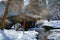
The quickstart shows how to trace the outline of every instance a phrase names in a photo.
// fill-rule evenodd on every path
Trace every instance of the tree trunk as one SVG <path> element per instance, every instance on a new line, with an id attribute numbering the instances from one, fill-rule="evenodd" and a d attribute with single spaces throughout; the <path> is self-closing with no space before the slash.
<path id="1" fill-rule="evenodd" d="M 2 29 L 3 31 L 4 27 L 5 21 L 7 17 L 8 13 L 8 11 L 10 4 L 11 0 L 8 0 L 8 2 L 6 4 L 5 12 L 3 17 L 2 18 L 0 29 Z"/>

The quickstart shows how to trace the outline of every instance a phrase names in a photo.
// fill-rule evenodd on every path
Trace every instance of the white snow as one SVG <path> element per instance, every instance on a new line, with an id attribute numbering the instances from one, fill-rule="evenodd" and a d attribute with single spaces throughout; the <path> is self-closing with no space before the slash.
<path id="1" fill-rule="evenodd" d="M 5 0 L 0 0 L 0 2 L 3 1 L 7 1 Z"/>
<path id="2" fill-rule="evenodd" d="M 31 0 L 24 0 L 24 6 L 29 5 L 30 1 Z"/>
<path id="3" fill-rule="evenodd" d="M 51 32 L 50 35 L 46 38 L 48 39 L 52 39 L 57 40 L 55 39 L 60 40 L 60 29 L 53 29 L 49 31 Z"/>
<path id="4" fill-rule="evenodd" d="M 47 38 L 48 39 L 58 39 L 59 38 L 60 40 L 60 33 L 54 33 L 50 34 Z"/>
<path id="5" fill-rule="evenodd" d="M 51 21 L 53 20 L 49 21 L 45 20 L 40 20 L 39 22 L 38 20 L 36 24 L 42 23 L 42 26 L 50 26 L 54 28 L 60 28 L 60 20 Z"/>
<path id="6" fill-rule="evenodd" d="M 47 20 L 39 20 L 35 23 L 38 24 L 48 22 Z"/>
<path id="7" fill-rule="evenodd" d="M 56 21 L 51 21 L 47 22 L 49 21 L 45 22 L 44 22 L 43 26 L 51 26 L 55 28 L 60 28 L 60 21 L 58 20 Z"/>
<path id="8" fill-rule="evenodd" d="M 23 32 L 24 31 L 20 31 L 10 30 L 5 30 L 4 28 L 4 31 L 0 30 L 0 40 L 38 40 L 36 39 L 38 32 L 34 31 L 25 31 L 24 35 Z"/>

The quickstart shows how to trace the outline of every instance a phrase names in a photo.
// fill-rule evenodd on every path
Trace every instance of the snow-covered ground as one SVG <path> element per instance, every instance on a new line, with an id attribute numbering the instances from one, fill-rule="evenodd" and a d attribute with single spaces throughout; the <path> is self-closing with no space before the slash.
<path id="1" fill-rule="evenodd" d="M 48 23 L 48 21 L 43 24 L 43 26 L 51 26 L 55 28 L 60 28 L 60 21 L 58 20 L 56 21 L 49 21 Z"/>
<path id="2" fill-rule="evenodd" d="M 40 34 L 43 32 L 43 31 L 39 34 L 43 35 L 39 38 L 41 39 L 45 40 L 43 39 L 44 35 L 46 36 L 48 37 L 44 39 L 53 40 L 57 40 L 55 39 L 60 40 L 60 29 L 53 29 L 49 31 L 46 33 L 42 33 L 45 35 Z M 60 28 L 60 20 L 53 20 L 55 21 L 51 20 L 50 21 L 44 20 L 40 20 L 38 21 L 37 21 L 36 25 L 38 25 L 42 24 L 42 26 L 49 26 L 55 28 Z"/>
<path id="3" fill-rule="evenodd" d="M 60 29 L 52 29 L 51 31 L 50 29 L 50 35 L 46 37 L 48 38 L 46 39 L 53 40 L 57 40 L 55 39 L 60 40 Z"/>
<path id="4" fill-rule="evenodd" d="M 36 24 L 42 24 L 42 26 L 50 26 L 54 28 L 60 28 L 60 20 L 51 21 L 53 20 L 49 21 L 45 20 L 40 20 L 39 22 L 38 20 Z"/>
<path id="5" fill-rule="evenodd" d="M 53 33 L 51 34 L 46 38 L 52 40 L 57 40 L 55 39 L 60 40 L 60 33 Z"/>
<path id="6" fill-rule="evenodd" d="M 25 31 L 24 35 L 23 32 L 24 31 L 20 31 L 10 30 L 5 30 L 4 28 L 4 31 L 0 30 L 0 40 L 38 40 L 36 39 L 38 32 L 34 31 Z"/>

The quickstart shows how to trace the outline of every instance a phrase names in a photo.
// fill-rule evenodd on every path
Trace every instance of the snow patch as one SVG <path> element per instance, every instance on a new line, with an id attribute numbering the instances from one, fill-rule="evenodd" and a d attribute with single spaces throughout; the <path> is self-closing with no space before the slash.
<path id="1" fill-rule="evenodd" d="M 56 21 L 51 21 L 47 22 L 49 21 L 45 22 L 44 22 L 43 26 L 50 26 L 54 28 L 60 28 L 60 21 L 58 20 Z"/>
<path id="2" fill-rule="evenodd" d="M 19 31 L 11 30 L 3 30 L 5 31 L 0 30 L 0 40 L 38 40 L 36 39 L 38 32 L 34 31 L 25 31 L 25 32 L 23 35 L 23 31 Z"/>

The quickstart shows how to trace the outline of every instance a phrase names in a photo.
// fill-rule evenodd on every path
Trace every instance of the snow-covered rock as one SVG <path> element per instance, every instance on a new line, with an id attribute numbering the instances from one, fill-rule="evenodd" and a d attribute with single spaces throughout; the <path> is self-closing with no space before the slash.
<path id="1" fill-rule="evenodd" d="M 49 40 L 60 40 L 60 33 L 54 33 L 50 34 L 47 38 Z"/>
<path id="2" fill-rule="evenodd" d="M 25 32 L 23 35 L 23 31 L 19 31 L 11 30 L 3 30 L 5 31 L 0 30 L 0 40 L 38 40 L 36 39 L 38 32 L 34 31 L 25 31 Z"/>
<path id="3" fill-rule="evenodd" d="M 49 40 L 60 40 L 60 29 L 54 29 L 50 30 L 51 34 L 46 38 Z"/>
<path id="4" fill-rule="evenodd" d="M 55 20 L 57 21 L 51 21 L 47 22 L 49 21 L 45 22 L 44 23 L 42 26 L 50 26 L 54 28 L 60 28 L 60 20 Z"/>
<path id="5" fill-rule="evenodd" d="M 43 26 L 49 26 L 55 28 L 60 28 L 60 20 L 53 20 L 55 21 L 49 20 L 51 21 L 45 20 L 40 20 L 38 21 L 37 21 L 36 25 L 40 25 L 41 24 Z"/>

